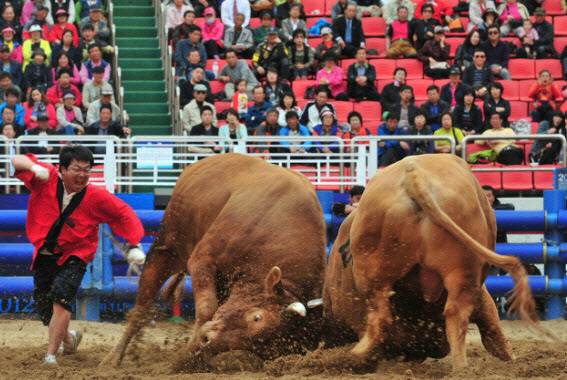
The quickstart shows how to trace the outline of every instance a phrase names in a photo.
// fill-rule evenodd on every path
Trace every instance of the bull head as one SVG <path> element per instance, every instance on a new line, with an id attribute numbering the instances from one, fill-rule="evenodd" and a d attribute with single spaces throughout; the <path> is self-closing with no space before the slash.
<path id="1" fill-rule="evenodd" d="M 265 280 L 265 293 L 267 298 L 274 297 L 285 297 L 285 291 L 283 285 L 281 281 L 282 277 L 281 269 L 275 265 L 270 271 L 267 276 Z M 306 317 L 307 313 L 306 307 L 300 302 L 294 302 L 287 306 L 285 313 L 297 314 L 303 317 Z"/>

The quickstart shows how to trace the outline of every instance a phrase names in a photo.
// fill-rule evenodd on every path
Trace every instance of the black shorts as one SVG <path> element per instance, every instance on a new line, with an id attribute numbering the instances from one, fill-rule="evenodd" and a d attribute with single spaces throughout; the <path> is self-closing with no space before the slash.
<path id="1" fill-rule="evenodd" d="M 73 256 L 67 259 L 63 265 L 60 266 L 56 264 L 60 256 L 38 254 L 34 264 L 34 298 L 36 310 L 45 326 L 49 325 L 53 312 L 53 303 L 55 302 L 59 304 L 67 310 L 72 312 L 72 307 L 75 300 L 75 296 L 81 283 L 86 271 L 86 263 L 77 257 Z"/>

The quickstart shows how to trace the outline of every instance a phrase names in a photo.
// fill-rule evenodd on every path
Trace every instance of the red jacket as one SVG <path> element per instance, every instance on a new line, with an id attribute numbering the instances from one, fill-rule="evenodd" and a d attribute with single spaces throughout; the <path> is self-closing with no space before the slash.
<path id="1" fill-rule="evenodd" d="M 59 82 L 58 82 L 49 88 L 46 95 L 49 102 L 55 106 L 55 104 L 62 102 L 61 99 L 64 94 L 64 91 L 62 91 Z M 82 107 L 82 95 L 78 88 L 72 84 L 69 84 L 70 87 L 76 98 L 75 102 L 75 106 Z"/>
<path id="2" fill-rule="evenodd" d="M 98 231 L 100 223 L 107 223 L 114 233 L 126 239 L 131 245 L 139 243 L 144 234 L 143 226 L 133 211 L 127 204 L 111 194 L 103 187 L 88 184 L 85 196 L 70 218 L 76 226 L 72 229 L 66 222 L 58 239 L 62 255 L 58 262 L 60 266 L 71 256 L 77 256 L 88 264 L 93 260 L 98 246 Z M 26 231 L 28 238 L 35 248 L 33 260 L 35 261 L 39 249 L 44 243 L 49 230 L 60 214 L 57 197 L 57 186 L 59 179 L 59 173 L 54 166 L 41 162 L 32 154 L 26 154 L 32 161 L 48 169 L 51 174 L 47 182 L 36 179 L 32 171 L 16 171 L 15 176 L 20 179 L 31 192 L 28 208 Z"/>
<path id="3" fill-rule="evenodd" d="M 65 29 L 62 29 L 60 24 L 55 23 L 52 27 L 48 38 L 45 38 L 52 43 L 57 40 L 62 40 L 63 32 L 70 29 L 73 33 L 73 46 L 77 47 L 80 40 L 79 35 L 75 26 L 70 23 L 66 23 Z"/>
<path id="4" fill-rule="evenodd" d="M 37 122 L 31 120 L 31 118 L 34 108 L 33 106 L 29 106 L 28 102 L 25 102 L 22 104 L 25 110 L 24 123 L 27 131 L 28 130 L 35 128 L 38 126 Z M 49 119 L 49 125 L 51 129 L 56 129 L 57 123 L 56 111 L 53 105 L 49 103 L 46 107 L 47 107 L 46 111 L 48 115 Z"/>

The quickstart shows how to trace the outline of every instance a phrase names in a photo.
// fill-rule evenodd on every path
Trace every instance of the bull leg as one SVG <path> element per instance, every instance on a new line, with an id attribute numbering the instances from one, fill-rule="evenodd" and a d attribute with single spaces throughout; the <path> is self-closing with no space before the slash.
<path id="1" fill-rule="evenodd" d="M 471 288 L 470 284 L 475 282 L 462 275 L 463 271 L 458 269 L 445 277 L 444 281 L 445 287 L 448 292 L 448 296 L 444 312 L 446 324 L 447 339 L 451 349 L 453 364 L 453 370 L 456 371 L 467 366 L 466 349 L 466 337 L 469 320 L 474 308 L 474 306 L 478 298 L 479 290 Z"/>
<path id="2" fill-rule="evenodd" d="M 107 367 L 109 366 L 118 367 L 123 359 L 126 349 L 133 336 L 142 328 L 147 321 L 147 317 L 151 307 L 156 298 L 159 291 L 168 278 L 183 269 L 171 264 L 178 261 L 170 251 L 159 251 L 149 256 L 148 261 L 145 265 L 140 279 L 138 292 L 135 306 L 129 314 L 127 328 L 118 344 L 106 357 L 98 367 Z"/>
<path id="3" fill-rule="evenodd" d="M 515 356 L 501 326 L 497 310 L 495 306 L 494 301 L 490 296 L 484 284 L 481 289 L 481 293 L 479 301 L 472 316 L 472 321 L 477 324 L 481 335 L 482 342 L 487 351 L 496 357 L 504 361 L 515 360 Z"/>

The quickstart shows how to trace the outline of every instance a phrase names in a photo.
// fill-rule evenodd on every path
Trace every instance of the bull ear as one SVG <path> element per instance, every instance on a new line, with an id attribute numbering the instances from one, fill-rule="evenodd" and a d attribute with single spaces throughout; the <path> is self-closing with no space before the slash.
<path id="1" fill-rule="evenodd" d="M 265 292 L 267 297 L 274 296 L 279 296 L 283 295 L 283 287 L 281 281 L 282 276 L 280 267 L 274 266 L 269 272 L 265 280 Z"/>

